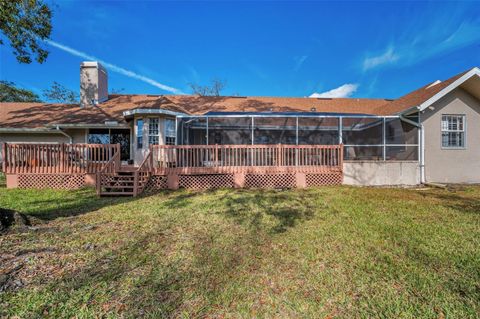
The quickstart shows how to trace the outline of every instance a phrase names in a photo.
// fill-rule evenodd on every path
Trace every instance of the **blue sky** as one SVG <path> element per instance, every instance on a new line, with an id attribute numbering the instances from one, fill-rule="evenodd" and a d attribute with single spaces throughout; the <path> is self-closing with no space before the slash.
<path id="1" fill-rule="evenodd" d="M 207 84 L 213 77 L 228 81 L 224 95 L 275 96 L 338 96 L 396 98 L 429 82 L 446 78 L 474 66 L 480 66 L 480 2 L 222 2 L 92 1 L 57 1 L 54 10 L 52 42 L 44 44 L 51 52 L 45 64 L 20 65 L 16 62 L 8 45 L 0 47 L 0 79 L 12 81 L 39 94 L 55 80 L 77 92 L 79 85 L 79 63 L 90 58 L 102 59 L 109 70 L 109 87 L 127 93 L 164 94 L 179 92 L 190 93 L 189 83 Z"/>

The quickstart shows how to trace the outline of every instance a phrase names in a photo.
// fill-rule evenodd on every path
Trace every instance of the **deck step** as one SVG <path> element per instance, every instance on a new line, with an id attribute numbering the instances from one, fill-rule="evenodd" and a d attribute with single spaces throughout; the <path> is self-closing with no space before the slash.
<path id="1" fill-rule="evenodd" d="M 130 166 L 126 167 L 122 167 L 114 174 L 107 174 L 108 178 L 103 178 L 101 188 L 99 191 L 99 196 L 134 196 L 142 193 L 144 189 L 150 178 L 150 173 L 145 174 L 145 172 L 139 172 L 137 167 Z M 136 190 L 136 195 L 134 191 L 134 190 Z"/>
<path id="2" fill-rule="evenodd" d="M 119 195 L 128 196 L 132 196 L 135 194 L 132 192 L 103 192 L 102 191 L 101 196 L 121 196 Z"/>

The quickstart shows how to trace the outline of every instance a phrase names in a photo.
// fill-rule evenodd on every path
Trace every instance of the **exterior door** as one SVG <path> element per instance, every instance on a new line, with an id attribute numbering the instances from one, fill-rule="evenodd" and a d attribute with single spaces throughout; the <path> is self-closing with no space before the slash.
<path id="1" fill-rule="evenodd" d="M 111 129 L 110 132 L 110 143 L 113 144 L 120 144 L 121 155 L 121 159 L 122 161 L 126 161 L 130 159 L 130 130 L 126 129 Z"/>

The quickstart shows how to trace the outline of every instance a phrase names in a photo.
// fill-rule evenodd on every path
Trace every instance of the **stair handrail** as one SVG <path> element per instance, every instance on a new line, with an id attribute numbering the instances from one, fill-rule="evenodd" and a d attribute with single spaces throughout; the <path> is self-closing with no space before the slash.
<path id="1" fill-rule="evenodd" d="M 98 171 L 97 170 L 96 179 L 96 186 L 97 194 L 100 195 L 101 189 L 101 175 L 105 173 L 116 173 L 118 169 L 120 166 L 120 150 L 119 143 L 118 145 L 117 143 L 115 152 L 108 162 Z"/>
<path id="2" fill-rule="evenodd" d="M 140 165 L 137 170 L 139 172 L 152 172 L 153 170 L 153 161 L 152 152 L 149 148 L 149 150 L 147 154 L 144 159 Z"/>
<path id="3" fill-rule="evenodd" d="M 142 162 L 138 168 L 134 173 L 134 196 L 136 196 L 142 192 L 145 185 L 142 186 L 144 187 L 139 188 L 139 182 L 138 184 L 139 178 L 139 174 L 140 172 L 150 174 L 153 170 L 153 161 L 152 152 L 150 148 L 147 154 Z"/>

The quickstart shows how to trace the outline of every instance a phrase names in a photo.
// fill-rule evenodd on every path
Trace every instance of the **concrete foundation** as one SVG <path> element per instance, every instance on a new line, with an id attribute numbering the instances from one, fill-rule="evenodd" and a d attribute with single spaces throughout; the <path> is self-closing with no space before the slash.
<path id="1" fill-rule="evenodd" d="M 344 179 L 343 184 L 349 185 L 368 186 L 384 186 L 407 185 L 416 185 L 420 183 L 420 174 L 419 163 L 416 161 L 347 161 L 343 163 L 344 175 Z"/>

